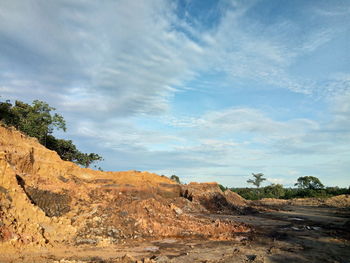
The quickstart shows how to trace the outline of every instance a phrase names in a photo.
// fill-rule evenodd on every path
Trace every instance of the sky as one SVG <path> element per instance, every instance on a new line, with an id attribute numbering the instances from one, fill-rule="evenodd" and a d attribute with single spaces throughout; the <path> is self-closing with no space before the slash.
<path id="1" fill-rule="evenodd" d="M 70 139 L 84 152 L 96 152 L 106 159 L 99 165 L 106 171 L 136 170 L 148 171 L 169 176 L 175 174 L 184 182 L 217 182 L 230 187 L 244 187 L 252 173 L 264 173 L 267 180 L 264 185 L 277 183 L 292 187 L 299 176 L 317 176 L 325 185 L 349 187 L 350 183 L 350 0 L 260 0 L 255 1 L 171 0 L 109 0 L 99 1 L 77 0 L 0 0 L 0 99 L 21 100 L 28 103 L 36 99 L 46 101 L 63 115 L 67 123 L 67 132 L 55 132 L 56 137 Z"/>

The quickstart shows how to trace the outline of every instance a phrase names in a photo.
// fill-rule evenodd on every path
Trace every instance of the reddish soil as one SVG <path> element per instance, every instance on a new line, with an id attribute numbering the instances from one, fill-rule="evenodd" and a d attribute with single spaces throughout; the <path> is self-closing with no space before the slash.
<path id="1" fill-rule="evenodd" d="M 268 199 L 257 202 L 250 202 L 230 191 L 222 192 L 216 183 L 191 183 L 187 185 L 180 185 L 166 177 L 146 172 L 133 171 L 121 172 L 103 172 L 81 168 L 72 163 L 62 161 L 56 153 L 48 150 L 36 141 L 14 130 L 0 127 L 0 262 L 179 262 L 286 262 L 346 262 L 350 258 L 349 239 L 349 196 L 340 196 L 325 200 L 303 200 L 281 201 Z"/>

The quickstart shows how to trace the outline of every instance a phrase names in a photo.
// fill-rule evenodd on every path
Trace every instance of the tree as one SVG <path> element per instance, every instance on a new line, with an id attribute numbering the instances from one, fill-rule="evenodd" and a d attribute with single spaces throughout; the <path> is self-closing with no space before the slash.
<path id="1" fill-rule="evenodd" d="M 0 119 L 6 124 L 10 126 L 13 126 L 17 129 L 23 132 L 29 136 L 37 138 L 41 144 L 46 145 L 46 140 L 48 136 L 53 133 L 54 129 L 66 131 L 66 124 L 64 118 L 57 113 L 53 114 L 50 112 L 55 110 L 55 108 L 51 107 L 45 102 L 37 100 L 33 100 L 32 105 L 19 101 L 15 101 L 15 105 L 13 105 L 8 101 L 0 103 L 1 113 Z"/>
<path id="2" fill-rule="evenodd" d="M 266 180 L 266 178 L 263 178 L 264 174 L 262 173 L 258 173 L 256 174 L 252 173 L 252 174 L 254 178 L 255 179 L 251 179 L 247 180 L 247 183 L 250 183 L 254 185 L 258 188 L 259 188 L 262 182 Z"/>
<path id="3" fill-rule="evenodd" d="M 295 183 L 295 186 L 298 186 L 298 188 L 305 189 L 315 190 L 316 189 L 323 189 L 324 187 L 324 186 L 318 178 L 313 176 L 303 176 L 305 177 L 300 177 L 297 179 L 297 183 Z"/>
<path id="4" fill-rule="evenodd" d="M 98 161 L 102 161 L 103 159 L 102 157 L 95 153 L 89 153 L 91 154 L 84 153 L 80 153 L 79 151 L 76 162 L 82 165 L 86 168 L 88 168 L 89 167 L 91 163 Z"/>
<path id="5" fill-rule="evenodd" d="M 18 119 L 17 117 L 12 110 L 12 105 L 9 99 L 4 102 L 0 102 L 0 120 L 6 124 L 7 125 L 12 126 L 16 126 L 17 122 L 18 123 L 17 119 Z"/>
<path id="6" fill-rule="evenodd" d="M 60 157 L 64 160 L 69 161 L 76 162 L 76 159 L 79 152 L 78 150 L 71 140 L 58 139 L 51 135 L 50 134 L 47 138 L 47 142 L 46 146 L 48 149 L 56 151 Z"/>
<path id="7" fill-rule="evenodd" d="M 32 105 L 16 100 L 14 106 L 8 99 L 4 102 L 0 102 L 0 121 L 9 126 L 13 126 L 29 136 L 37 138 L 39 142 L 48 148 L 48 149 L 56 151 L 63 160 L 74 162 L 85 167 L 89 167 L 91 163 L 103 160 L 102 157 L 95 153 L 83 153 L 78 150 L 71 140 L 56 139 L 52 134 L 55 129 L 66 131 L 66 124 L 64 119 L 59 113 L 51 113 L 56 110 L 45 102 L 37 100 L 33 100 Z"/>
<path id="8" fill-rule="evenodd" d="M 178 176 L 174 175 L 173 175 L 169 178 L 172 180 L 180 184 L 181 184 L 181 182 Z"/>
<path id="9" fill-rule="evenodd" d="M 93 163 L 97 161 L 102 161 L 103 159 L 102 157 L 95 153 L 91 153 L 89 154 L 80 152 L 76 147 L 71 140 L 57 139 L 53 136 L 49 135 L 47 139 L 47 143 L 46 147 L 49 149 L 56 151 L 60 157 L 64 160 L 73 162 L 83 166 L 87 168 Z"/>
<path id="10" fill-rule="evenodd" d="M 218 185 L 222 192 L 226 192 L 224 191 L 228 190 L 228 187 L 223 186 L 222 184 L 218 184 Z"/>

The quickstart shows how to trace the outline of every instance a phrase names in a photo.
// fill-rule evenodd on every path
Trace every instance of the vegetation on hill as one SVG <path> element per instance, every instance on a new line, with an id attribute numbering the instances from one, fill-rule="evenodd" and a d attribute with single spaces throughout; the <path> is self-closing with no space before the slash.
<path id="1" fill-rule="evenodd" d="M 21 131 L 29 136 L 37 138 L 40 143 L 49 149 L 56 151 L 63 160 L 74 162 L 85 167 L 89 167 L 93 162 L 104 160 L 101 156 L 95 153 L 83 153 L 78 150 L 71 140 L 59 139 L 53 136 L 53 130 L 61 130 L 66 131 L 66 123 L 63 117 L 57 113 L 52 112 L 56 110 L 45 102 L 37 100 L 34 100 L 31 105 L 17 100 L 13 104 L 8 100 L 4 101 L 0 101 L 0 121 L 8 126 L 12 126 Z"/>
<path id="2" fill-rule="evenodd" d="M 180 178 L 179 177 L 175 175 L 171 175 L 170 179 L 180 184 L 181 184 Z"/>

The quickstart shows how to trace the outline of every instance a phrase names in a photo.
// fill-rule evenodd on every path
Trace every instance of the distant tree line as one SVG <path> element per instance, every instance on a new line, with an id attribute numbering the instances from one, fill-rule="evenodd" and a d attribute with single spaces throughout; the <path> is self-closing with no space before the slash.
<path id="1" fill-rule="evenodd" d="M 29 136 L 37 138 L 40 143 L 49 149 L 56 151 L 62 160 L 71 161 L 85 167 L 89 167 L 93 162 L 104 160 L 101 156 L 95 153 L 83 153 L 78 150 L 71 140 L 59 139 L 53 136 L 53 130 L 59 130 L 66 131 L 66 123 L 63 117 L 57 113 L 52 112 L 56 110 L 45 102 L 37 100 L 34 100 L 31 105 L 17 100 L 12 104 L 9 99 L 5 101 L 0 101 L 0 121 L 7 126 L 12 126 Z"/>
<path id="2" fill-rule="evenodd" d="M 228 188 L 232 191 L 237 193 L 247 200 L 258 200 L 264 198 L 288 199 L 299 198 L 305 198 L 310 197 L 323 198 L 330 197 L 343 194 L 350 194 L 350 187 L 348 188 L 330 187 L 326 187 L 322 189 L 312 189 L 290 188 L 285 188 L 280 184 L 273 184 L 268 186 L 259 188 Z"/>
<path id="3" fill-rule="evenodd" d="M 264 174 L 260 173 L 256 174 L 253 173 L 253 179 L 249 179 L 247 182 L 252 184 L 256 186 L 256 188 L 251 188 L 247 187 L 243 188 L 228 188 L 220 185 L 220 189 L 224 191 L 228 189 L 239 194 L 244 198 L 250 200 L 258 200 L 264 198 L 290 199 L 295 198 L 302 198 L 313 197 L 322 198 L 334 196 L 344 194 L 350 194 L 350 188 L 329 187 L 325 187 L 317 177 L 311 176 L 305 176 L 297 178 L 297 183 L 295 183 L 296 188 L 285 188 L 280 184 L 272 184 L 264 187 L 260 187 L 261 182 L 265 181 Z"/>

